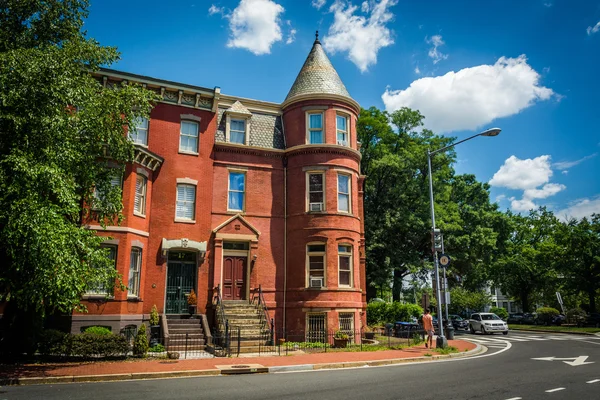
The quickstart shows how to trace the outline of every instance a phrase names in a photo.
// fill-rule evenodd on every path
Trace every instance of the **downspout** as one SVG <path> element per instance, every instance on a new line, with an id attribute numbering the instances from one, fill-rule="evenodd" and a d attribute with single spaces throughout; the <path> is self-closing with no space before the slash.
<path id="1" fill-rule="evenodd" d="M 287 284 L 287 163 L 288 161 L 286 156 L 284 155 L 283 161 L 284 175 L 284 193 L 283 191 L 284 199 L 284 243 L 283 247 L 284 251 L 284 274 L 283 297 L 283 307 L 282 326 L 283 338 L 287 340 L 286 327 L 286 306 Z M 287 148 L 285 132 L 283 121 L 283 116 L 282 118 L 282 132 L 284 144 L 284 149 Z"/>

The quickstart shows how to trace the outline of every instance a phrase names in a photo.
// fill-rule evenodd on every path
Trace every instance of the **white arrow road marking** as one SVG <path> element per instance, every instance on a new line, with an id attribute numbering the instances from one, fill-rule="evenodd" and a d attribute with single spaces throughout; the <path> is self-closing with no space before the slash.
<path id="1" fill-rule="evenodd" d="M 562 361 L 569 365 L 573 366 L 577 366 L 582 365 L 594 363 L 595 362 L 585 362 L 585 360 L 590 357 L 588 356 L 581 356 L 577 357 L 565 358 L 547 357 L 537 358 L 532 358 L 533 360 L 550 361 Z M 573 361 L 568 361 L 571 360 Z"/>
<path id="2" fill-rule="evenodd" d="M 550 393 L 558 391 L 565 390 L 565 388 L 561 388 L 563 387 L 559 388 L 558 388 L 547 390 L 544 392 Z"/>
<path id="3" fill-rule="evenodd" d="M 595 380 L 588 381 L 585 383 L 589 384 L 596 383 L 600 382 L 600 379 L 593 379 Z"/>
<path id="4" fill-rule="evenodd" d="M 506 399 L 509 400 L 522 400 L 522 398 L 520 397 L 513 397 L 515 398 Z"/>

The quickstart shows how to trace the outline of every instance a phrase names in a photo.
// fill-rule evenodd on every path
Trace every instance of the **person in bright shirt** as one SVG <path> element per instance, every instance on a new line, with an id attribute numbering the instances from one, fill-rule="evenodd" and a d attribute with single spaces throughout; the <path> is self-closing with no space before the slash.
<path id="1" fill-rule="evenodd" d="M 431 347 L 432 349 L 433 331 L 433 319 L 430 313 L 430 309 L 428 308 L 427 308 L 424 315 L 422 319 L 423 321 L 423 327 L 428 336 L 425 345 L 427 349 L 427 347 Z"/>

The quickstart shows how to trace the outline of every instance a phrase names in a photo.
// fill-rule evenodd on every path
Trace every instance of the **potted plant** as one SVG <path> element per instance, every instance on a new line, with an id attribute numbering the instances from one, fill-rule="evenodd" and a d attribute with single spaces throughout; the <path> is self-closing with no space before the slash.
<path id="1" fill-rule="evenodd" d="M 159 321 L 159 316 L 157 306 L 153 305 L 150 315 L 149 319 L 150 327 L 150 335 L 151 337 L 150 342 L 150 346 L 152 347 L 159 343 L 160 330 Z"/>
<path id="2" fill-rule="evenodd" d="M 374 339 L 375 333 L 371 327 L 367 326 L 366 325 L 363 329 L 365 339 L 372 340 Z"/>
<path id="3" fill-rule="evenodd" d="M 194 315 L 196 314 L 197 302 L 197 298 L 194 290 L 192 289 L 187 298 L 188 307 L 190 315 Z"/>
<path id="4" fill-rule="evenodd" d="M 334 347 L 337 348 L 346 348 L 349 340 L 349 335 L 345 333 L 340 330 L 337 330 L 334 335 Z"/>

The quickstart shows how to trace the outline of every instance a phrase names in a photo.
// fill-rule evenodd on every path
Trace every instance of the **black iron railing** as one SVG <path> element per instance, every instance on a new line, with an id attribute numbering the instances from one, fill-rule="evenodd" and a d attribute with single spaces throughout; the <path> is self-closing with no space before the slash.
<path id="1" fill-rule="evenodd" d="M 213 338 L 214 354 L 217 355 L 230 356 L 230 329 L 228 320 L 226 317 L 222 300 L 220 284 L 216 287 L 216 299 L 215 304 L 216 308 L 215 317 L 215 331 L 213 334 Z"/>
<path id="2" fill-rule="evenodd" d="M 260 341 L 261 345 L 264 344 L 271 347 L 274 343 L 274 319 L 269 317 L 269 311 L 264 298 L 262 290 L 262 285 L 259 285 L 258 289 L 253 298 L 252 302 L 262 309 L 263 313 L 260 313 L 261 329 L 261 335 L 263 339 Z"/>

